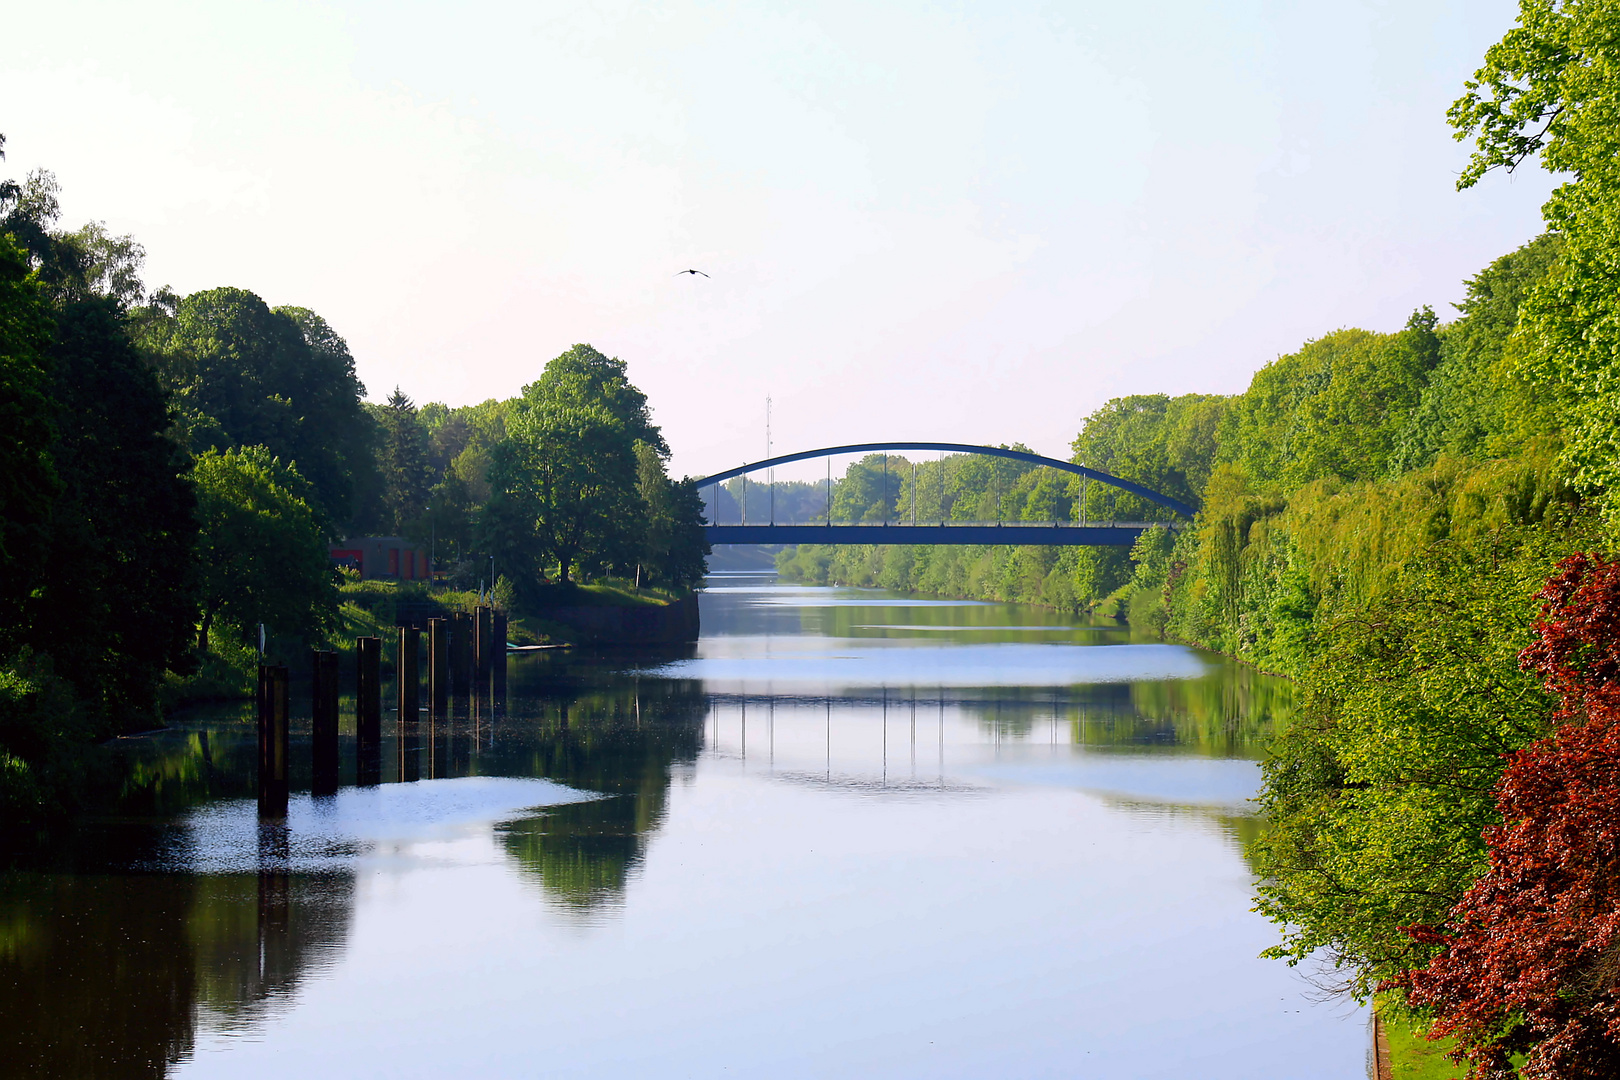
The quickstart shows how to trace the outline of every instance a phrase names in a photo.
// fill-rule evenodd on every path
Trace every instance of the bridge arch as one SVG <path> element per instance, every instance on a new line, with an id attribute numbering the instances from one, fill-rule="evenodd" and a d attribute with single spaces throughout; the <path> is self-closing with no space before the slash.
<path id="1" fill-rule="evenodd" d="M 922 450 L 992 456 L 1048 467 L 1101 482 L 1138 496 L 1190 519 L 1196 515 L 1196 507 L 1133 482 L 1083 466 L 1027 452 L 996 447 L 940 442 L 880 442 L 829 447 L 774 457 L 713 474 L 695 481 L 698 488 L 714 486 L 732 478 L 763 469 L 794 462 L 846 454 L 887 453 L 891 451 Z"/>

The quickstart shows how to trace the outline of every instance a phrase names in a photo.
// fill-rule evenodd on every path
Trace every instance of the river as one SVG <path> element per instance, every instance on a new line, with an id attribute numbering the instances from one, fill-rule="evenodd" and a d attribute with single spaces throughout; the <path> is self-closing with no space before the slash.
<path id="1" fill-rule="evenodd" d="M 46 860 L 0 872 L 0 1058 L 8 1075 L 227 1077 L 838 1077 L 1358 1078 L 1366 1075 L 1366 1014 L 1316 991 L 1302 971 L 1256 957 L 1277 935 L 1250 907 L 1254 876 L 1244 857 L 1265 738 L 1289 713 L 1289 686 L 1211 655 L 1027 607 L 911 598 L 868 590 L 799 587 L 744 573 L 713 575 L 701 600 L 703 639 L 663 654 L 563 652 L 511 658 L 505 699 L 385 746 L 383 784 L 308 796 L 308 715 L 294 730 L 294 792 L 286 824 L 259 825 L 252 800 L 252 716 L 240 705 L 196 711 L 162 733 L 120 741 L 104 766 L 121 796 Z M 345 741 L 345 778 L 354 780 L 353 741 Z"/>

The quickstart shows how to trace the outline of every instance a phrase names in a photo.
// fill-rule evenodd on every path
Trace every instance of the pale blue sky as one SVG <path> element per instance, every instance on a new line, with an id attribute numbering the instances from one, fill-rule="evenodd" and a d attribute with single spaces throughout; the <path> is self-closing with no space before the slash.
<path id="1" fill-rule="evenodd" d="M 1466 149 L 1450 139 L 1443 112 L 1517 11 L 1511 0 L 1306 3 L 1222 2 L 926 4 L 84 3 L 62 0 L 9 13 L 0 102 L 10 176 L 41 165 L 58 172 L 68 224 L 96 217 L 147 245 L 149 283 L 187 291 L 228 283 L 320 311 L 349 341 L 373 398 L 398 385 L 415 398 L 461 404 L 514 393 L 567 345 L 584 340 L 627 361 L 673 445 L 677 472 L 703 473 L 763 456 L 763 397 L 774 396 L 777 450 L 888 438 L 1024 443 L 1062 457 L 1084 414 L 1119 393 L 1237 392 L 1266 361 L 1342 325 L 1394 330 L 1423 302 L 1449 315 L 1463 278 L 1535 234 L 1550 178 L 1531 170 L 1454 192 Z M 672 277 L 692 266 L 713 278 Z"/>

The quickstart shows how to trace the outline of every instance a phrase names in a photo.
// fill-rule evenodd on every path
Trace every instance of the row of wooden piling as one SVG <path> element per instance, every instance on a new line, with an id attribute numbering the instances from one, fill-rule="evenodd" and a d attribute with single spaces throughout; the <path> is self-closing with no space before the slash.
<path id="1" fill-rule="evenodd" d="M 451 618 L 430 618 L 427 635 L 427 673 L 429 708 L 432 716 L 446 715 L 451 699 L 471 697 L 475 686 L 504 695 L 507 617 L 485 605 L 470 613 L 458 612 Z M 289 675 L 286 666 L 260 664 L 258 679 L 258 803 L 261 816 L 285 816 L 289 797 Z M 311 690 L 313 795 L 334 794 L 339 787 L 339 690 L 338 653 L 328 651 L 312 652 Z M 355 719 L 357 750 L 357 784 L 374 784 L 380 781 L 382 640 L 379 636 L 356 638 Z M 399 626 L 396 653 L 398 723 L 415 726 L 421 713 L 421 632 L 413 626 Z"/>

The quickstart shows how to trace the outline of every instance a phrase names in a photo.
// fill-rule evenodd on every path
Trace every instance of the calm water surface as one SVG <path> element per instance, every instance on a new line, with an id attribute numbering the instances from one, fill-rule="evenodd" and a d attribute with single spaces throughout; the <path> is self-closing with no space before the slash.
<path id="1" fill-rule="evenodd" d="M 716 575 L 702 601 L 703 640 L 677 653 L 547 654 L 512 658 L 506 696 L 390 735 L 381 783 L 314 800 L 307 794 L 307 719 L 293 755 L 306 769 L 285 824 L 260 825 L 251 799 L 252 727 L 245 708 L 201 712 L 162 734 L 121 742 L 114 763 L 125 793 L 53 861 L 0 873 L 0 1072 L 40 1076 L 311 1077 L 315 1076 L 1348 1078 L 1365 1076 L 1366 1016 L 1340 1002 L 1323 1004 L 1296 972 L 1256 956 L 1276 935 L 1249 907 L 1253 877 L 1243 857 L 1264 737 L 1289 711 L 1288 686 L 1202 653 L 1016 606 L 918 600 L 865 590 L 790 587 L 763 575 Z"/>

